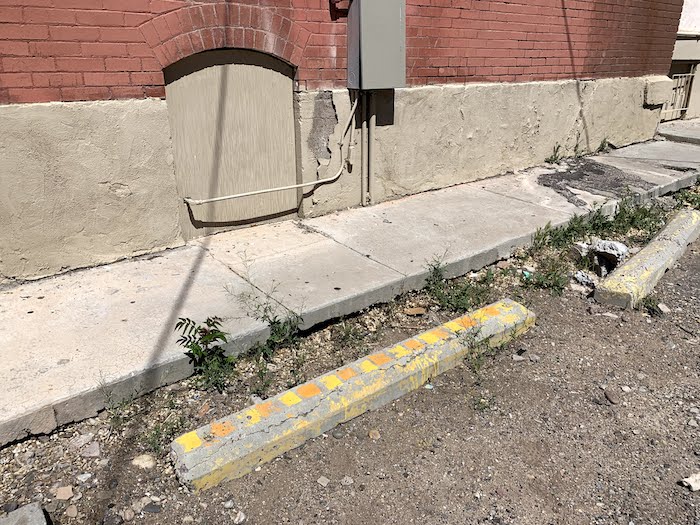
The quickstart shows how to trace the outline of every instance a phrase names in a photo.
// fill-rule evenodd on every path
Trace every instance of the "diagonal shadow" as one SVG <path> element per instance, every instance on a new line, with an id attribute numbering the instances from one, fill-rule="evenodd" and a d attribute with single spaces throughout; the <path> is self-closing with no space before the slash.
<path id="1" fill-rule="evenodd" d="M 143 393 L 150 392 L 161 386 L 159 363 L 169 341 L 177 320 L 182 314 L 184 304 L 192 289 L 207 254 L 207 250 L 212 238 L 207 235 L 200 243 L 200 248 L 190 267 L 185 280 L 178 291 L 172 308 L 162 325 L 156 342 L 151 350 L 144 380 L 140 388 Z M 120 446 L 114 451 L 110 460 L 109 469 L 105 475 L 110 491 L 114 491 L 124 480 L 129 478 L 127 471 L 136 442 L 142 428 L 138 416 L 131 421 L 126 433 L 122 438 Z M 228 86 L 228 78 L 227 69 L 223 68 L 219 82 L 218 91 L 218 107 L 215 128 L 215 139 L 212 149 L 210 177 L 208 195 L 214 197 L 221 177 L 222 148 Z M 110 498 L 99 502 L 91 510 L 92 516 L 88 517 L 88 523 L 102 523 L 111 502 Z"/>

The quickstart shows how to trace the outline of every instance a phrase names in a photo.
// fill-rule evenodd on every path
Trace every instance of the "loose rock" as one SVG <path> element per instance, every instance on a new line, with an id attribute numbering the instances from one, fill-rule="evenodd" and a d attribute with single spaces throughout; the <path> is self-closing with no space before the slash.
<path id="1" fill-rule="evenodd" d="M 67 507 L 65 511 L 65 515 L 70 518 L 76 518 L 78 515 L 78 511 L 76 506 L 75 505 L 71 505 Z"/>
<path id="2" fill-rule="evenodd" d="M 413 308 L 408 308 L 404 309 L 404 314 L 408 315 L 409 316 L 420 316 L 424 315 L 428 312 L 425 308 L 421 307 L 411 307 Z"/>
<path id="3" fill-rule="evenodd" d="M 234 516 L 233 522 L 235 525 L 239 525 L 245 522 L 246 520 L 246 516 L 244 512 L 240 510 L 239 510 L 235 517 Z"/>
<path id="4" fill-rule="evenodd" d="M 156 461 L 154 457 L 150 455 L 146 454 L 141 455 L 137 456 L 131 461 L 132 465 L 136 466 L 142 469 L 146 469 L 146 470 L 154 468 L 156 465 Z"/>
<path id="5" fill-rule="evenodd" d="M 348 486 L 353 484 L 354 482 L 353 478 L 352 478 L 349 476 L 344 476 L 341 481 L 341 484 L 345 486 Z"/>
<path id="6" fill-rule="evenodd" d="M 234 501 L 232 500 L 228 500 L 223 503 L 224 508 L 228 509 L 232 509 L 235 505 Z"/>
<path id="7" fill-rule="evenodd" d="M 374 429 L 369 431 L 368 436 L 373 440 L 379 440 L 381 436 L 380 432 L 377 430 Z"/>
<path id="8" fill-rule="evenodd" d="M 160 513 L 162 507 L 152 502 L 143 507 L 143 512 L 150 513 Z"/>
<path id="9" fill-rule="evenodd" d="M 618 394 L 614 392 L 611 388 L 607 388 L 604 390 L 604 394 L 606 398 L 610 403 L 610 404 L 615 405 L 619 404 L 620 400 Z"/>
<path id="10" fill-rule="evenodd" d="M 101 452 L 100 451 L 100 447 L 98 442 L 91 442 L 80 451 L 80 456 L 88 458 L 92 458 L 99 457 Z"/>
<path id="11" fill-rule="evenodd" d="M 666 315 L 670 314 L 672 310 L 671 309 L 670 307 L 663 303 L 658 303 L 657 307 L 661 313 L 662 313 Z"/>
<path id="12" fill-rule="evenodd" d="M 55 495 L 56 499 L 63 501 L 70 500 L 73 496 L 73 486 L 64 486 L 58 488 Z"/>
<path id="13" fill-rule="evenodd" d="M 688 477 L 681 480 L 681 484 L 689 488 L 693 492 L 700 490 L 700 471 Z"/>
<path id="14" fill-rule="evenodd" d="M 578 270 L 574 275 L 574 278 L 579 284 L 589 288 L 595 288 L 595 281 L 592 276 L 588 273 L 582 270 Z"/>
<path id="15" fill-rule="evenodd" d="M 330 481 L 327 477 L 323 476 L 322 476 L 318 478 L 317 483 L 322 486 L 325 487 L 330 483 Z"/>

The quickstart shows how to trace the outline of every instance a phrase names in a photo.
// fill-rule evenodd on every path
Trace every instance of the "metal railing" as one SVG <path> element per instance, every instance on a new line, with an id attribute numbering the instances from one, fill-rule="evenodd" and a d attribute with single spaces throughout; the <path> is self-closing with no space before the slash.
<path id="1" fill-rule="evenodd" d="M 672 75 L 673 87 L 671 100 L 663 106 L 661 114 L 661 120 L 666 121 L 678 119 L 682 118 L 687 110 L 693 81 L 696 73 L 694 73 Z"/>

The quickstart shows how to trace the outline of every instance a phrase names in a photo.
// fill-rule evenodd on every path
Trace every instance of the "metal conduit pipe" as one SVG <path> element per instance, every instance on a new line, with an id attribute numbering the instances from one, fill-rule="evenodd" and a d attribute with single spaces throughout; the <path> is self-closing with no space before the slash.
<path id="1" fill-rule="evenodd" d="M 306 187 L 315 186 L 336 181 L 342 174 L 345 168 L 345 164 L 343 152 L 344 140 L 350 127 L 358 105 L 359 97 L 353 104 L 350 115 L 344 128 L 339 142 L 340 156 L 340 167 L 338 171 L 334 176 L 305 183 L 273 188 L 252 191 L 231 195 L 206 199 L 193 199 L 186 197 L 182 200 L 189 205 L 200 205 L 251 196 Z"/>
<path id="2" fill-rule="evenodd" d="M 375 165 L 375 141 L 376 119 L 376 103 L 375 94 L 370 91 L 367 95 L 369 102 L 369 119 L 368 142 L 368 169 L 367 173 L 368 183 L 369 203 L 373 203 L 375 200 Z"/>
<path id="3" fill-rule="evenodd" d="M 362 91 L 361 90 L 360 95 L 362 102 L 360 114 L 361 116 L 361 205 L 364 206 L 368 205 L 367 198 L 367 189 L 368 183 L 367 174 L 368 170 L 367 161 L 368 157 L 367 152 L 367 111 L 368 107 L 366 99 L 366 92 Z"/>

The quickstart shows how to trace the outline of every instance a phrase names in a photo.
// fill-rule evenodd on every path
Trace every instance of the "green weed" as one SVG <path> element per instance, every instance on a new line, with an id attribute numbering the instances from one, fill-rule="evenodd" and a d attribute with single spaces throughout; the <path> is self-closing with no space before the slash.
<path id="1" fill-rule="evenodd" d="M 215 389 L 221 394 L 225 389 L 231 377 L 235 371 L 236 358 L 226 355 L 223 346 L 227 341 L 227 335 L 221 331 L 221 319 L 214 317 L 206 318 L 204 325 L 200 325 L 188 318 L 180 318 L 177 323 L 175 329 L 181 333 L 177 343 L 187 349 L 185 353 L 193 366 L 194 372 L 197 377 L 199 387 L 208 390 Z"/>
<path id="2" fill-rule="evenodd" d="M 563 156 L 561 152 L 561 145 L 557 142 L 553 148 L 552 156 L 551 154 L 550 156 L 544 159 L 546 163 L 555 164 L 562 160 Z"/>
<path id="3" fill-rule="evenodd" d="M 484 304 L 488 299 L 491 292 L 490 287 L 495 279 L 495 273 L 491 270 L 477 280 L 465 279 L 449 281 L 445 278 L 443 265 L 441 259 L 436 258 L 428 267 L 428 276 L 426 280 L 425 290 L 441 309 L 453 311 L 466 311 Z"/>
<path id="4" fill-rule="evenodd" d="M 171 420 L 169 415 L 163 423 L 156 423 L 149 431 L 145 433 L 143 440 L 147 449 L 154 453 L 159 455 L 163 453 L 166 448 L 171 441 L 186 428 L 187 420 L 183 415 L 179 415 Z"/>
<path id="5" fill-rule="evenodd" d="M 568 269 L 565 261 L 559 257 L 549 257 L 539 262 L 538 270 L 529 275 L 523 274 L 522 280 L 525 286 L 550 290 L 555 295 L 561 295 L 569 281 Z"/>

